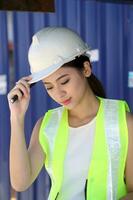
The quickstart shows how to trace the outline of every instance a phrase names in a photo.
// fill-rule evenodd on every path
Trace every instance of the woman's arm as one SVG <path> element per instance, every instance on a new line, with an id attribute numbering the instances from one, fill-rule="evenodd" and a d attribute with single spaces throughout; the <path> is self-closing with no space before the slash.
<path id="1" fill-rule="evenodd" d="M 25 138 L 24 133 L 24 124 L 16 119 L 13 119 L 11 123 L 12 125 L 11 132 L 10 153 L 10 174 L 12 187 L 17 191 L 23 191 L 27 189 L 33 182 L 36 178 L 40 171 L 43 165 L 45 158 L 45 156 L 41 147 L 39 143 L 39 130 L 41 123 L 42 119 L 38 120 L 33 130 L 33 131 L 30 143 L 28 150 L 27 150 Z"/>
<path id="2" fill-rule="evenodd" d="M 21 79 L 20 79 L 14 88 L 10 91 L 8 95 L 8 99 L 10 111 L 11 130 L 10 151 L 10 171 L 11 183 L 13 187 L 16 191 L 21 191 L 25 190 L 30 186 L 37 176 L 42 167 L 45 157 L 44 153 L 43 152 L 39 143 L 38 134 L 39 136 L 39 131 L 42 119 L 38 120 L 33 130 L 33 131 L 30 143 L 28 150 L 27 148 L 25 138 L 24 128 L 24 124 L 25 114 L 27 110 L 29 104 L 30 98 L 30 88 L 28 82 L 31 78 L 29 77 L 25 77 Z M 13 103 L 12 104 L 11 100 L 15 94 L 16 95 L 18 96 L 18 100 Z"/>
<path id="3" fill-rule="evenodd" d="M 131 113 L 127 113 L 127 117 L 128 133 L 128 151 L 126 165 L 125 173 L 126 183 L 128 191 L 128 192 L 127 196 L 122 198 L 121 200 L 133 200 L 133 115 Z"/>

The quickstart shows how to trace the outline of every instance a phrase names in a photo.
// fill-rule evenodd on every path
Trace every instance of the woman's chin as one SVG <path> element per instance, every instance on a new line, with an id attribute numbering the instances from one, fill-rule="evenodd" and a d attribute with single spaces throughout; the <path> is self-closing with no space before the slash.
<path id="1" fill-rule="evenodd" d="M 71 110 L 75 108 L 75 106 L 71 103 L 72 104 L 64 105 L 63 105 L 66 109 Z"/>

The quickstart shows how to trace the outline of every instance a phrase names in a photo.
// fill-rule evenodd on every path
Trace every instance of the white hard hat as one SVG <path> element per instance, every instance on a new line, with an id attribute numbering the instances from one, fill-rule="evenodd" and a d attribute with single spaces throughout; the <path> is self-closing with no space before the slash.
<path id="1" fill-rule="evenodd" d="M 87 44 L 83 41 L 79 35 L 70 29 L 62 27 L 48 27 L 44 28 L 38 32 L 33 36 L 31 45 L 29 49 L 28 56 L 30 67 L 32 79 L 30 83 L 38 82 L 37 81 L 41 80 L 54 72 L 64 64 L 75 59 L 75 57 L 83 54 L 87 51 L 89 50 Z"/>

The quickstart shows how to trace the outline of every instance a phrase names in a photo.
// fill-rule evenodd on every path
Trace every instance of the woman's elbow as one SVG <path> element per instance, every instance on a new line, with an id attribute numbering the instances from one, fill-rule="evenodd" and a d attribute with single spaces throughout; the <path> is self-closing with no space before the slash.
<path id="1" fill-rule="evenodd" d="M 26 190 L 31 186 L 31 182 L 22 180 L 20 181 L 16 180 L 12 180 L 11 178 L 11 185 L 14 190 L 18 192 L 22 192 Z"/>

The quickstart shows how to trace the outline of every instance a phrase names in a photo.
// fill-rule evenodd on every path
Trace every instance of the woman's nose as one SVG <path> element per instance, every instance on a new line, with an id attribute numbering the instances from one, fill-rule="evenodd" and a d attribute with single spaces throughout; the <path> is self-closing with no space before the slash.
<path id="1" fill-rule="evenodd" d="M 56 90 L 56 96 L 60 99 L 61 99 L 66 96 L 66 92 L 67 93 L 63 88 L 58 87 Z"/>

